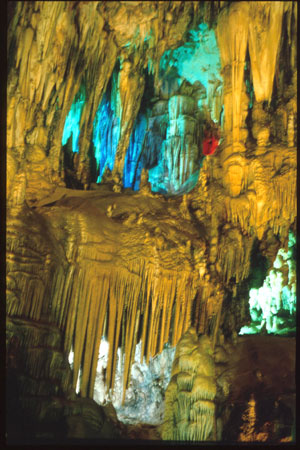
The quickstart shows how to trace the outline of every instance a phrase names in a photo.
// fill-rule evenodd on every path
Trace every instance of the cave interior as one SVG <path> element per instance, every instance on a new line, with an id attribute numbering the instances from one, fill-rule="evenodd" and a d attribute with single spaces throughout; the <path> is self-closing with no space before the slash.
<path id="1" fill-rule="evenodd" d="M 6 255 L 6 439 L 9 444 L 120 440 L 241 443 L 247 442 L 294 443 L 296 434 L 296 365 L 297 137 L 297 1 L 59 1 L 8 1 L 6 170 L 7 186 Z"/>

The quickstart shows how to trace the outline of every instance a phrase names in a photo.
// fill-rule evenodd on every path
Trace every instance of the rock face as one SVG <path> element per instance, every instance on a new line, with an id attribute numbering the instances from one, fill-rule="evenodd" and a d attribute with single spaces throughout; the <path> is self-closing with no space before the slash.
<path id="1" fill-rule="evenodd" d="M 225 344 L 216 347 L 215 362 L 218 391 L 216 402 L 218 406 L 217 417 L 221 418 L 220 422 L 223 427 L 222 439 L 230 441 L 250 442 L 288 442 L 295 438 L 295 393 L 294 389 L 295 383 L 295 340 L 290 338 L 284 338 L 276 336 L 240 336 L 234 345 Z M 283 355 L 280 365 L 273 349 Z M 226 396 L 227 401 L 223 403 Z"/>
<path id="2" fill-rule="evenodd" d="M 84 398 L 80 399 L 76 396 L 75 390 L 71 388 L 72 373 L 62 345 L 62 333 L 57 326 L 28 319 L 8 319 L 7 324 L 7 381 L 6 385 L 7 411 L 7 424 L 8 442 L 12 444 L 20 444 L 25 441 L 32 442 L 32 438 L 44 440 L 56 441 L 80 438 L 81 439 L 113 439 L 121 438 L 122 431 L 116 422 L 93 400 Z"/>
<path id="3" fill-rule="evenodd" d="M 124 404 L 134 367 L 136 348 L 139 344 L 141 363 L 159 355 L 166 345 L 177 346 L 172 385 L 178 396 L 188 378 L 194 379 L 187 396 L 193 393 L 194 416 L 185 423 L 186 405 L 175 413 L 174 398 L 166 394 L 166 417 L 176 417 L 176 426 L 166 424 L 162 436 L 168 439 L 192 439 L 278 440 L 291 437 L 292 420 L 280 415 L 281 410 L 293 411 L 293 385 L 286 401 L 278 398 L 279 384 L 267 376 L 266 384 L 272 386 L 273 432 L 268 433 L 251 422 L 259 407 L 258 391 L 243 391 L 245 410 L 228 410 L 238 374 L 234 372 L 230 348 L 242 326 L 249 325 L 249 289 L 260 289 L 273 277 L 272 266 L 289 246 L 289 238 L 296 230 L 297 70 L 296 66 L 297 2 L 118 2 L 16 2 L 9 6 L 8 29 L 7 140 L 7 368 L 9 375 L 8 439 L 16 433 L 21 438 L 137 437 L 139 428 L 126 430 L 114 415 L 113 409 L 107 411 L 93 401 L 100 344 L 106 339 L 109 344 L 104 380 L 107 398 L 113 396 L 118 364 L 122 365 L 122 400 Z M 288 288 L 295 297 L 287 265 L 295 265 L 293 253 L 282 267 L 276 304 L 282 302 Z M 202 153 L 203 138 L 212 135 L 220 142 L 214 154 L 204 157 Z M 211 376 L 211 398 L 196 397 L 205 390 L 204 376 Z M 228 378 L 220 381 L 217 359 L 223 356 Z M 194 351 L 193 365 L 185 370 L 180 361 Z M 140 427 L 141 436 L 158 436 L 157 432 Z M 194 363 L 200 356 L 207 359 L 207 367 Z M 188 335 L 196 349 L 182 344 Z M 273 335 L 267 345 L 281 346 Z M 75 353 L 71 368 L 68 361 L 69 352 Z M 248 424 L 240 431 L 242 414 Z M 201 342 L 209 342 L 208 348 L 197 349 Z M 255 278 L 256 267 L 262 267 L 261 275 Z M 242 362 L 243 350 L 235 352 Z M 293 307 L 287 320 L 293 321 Z M 203 427 L 197 425 L 200 415 Z"/>

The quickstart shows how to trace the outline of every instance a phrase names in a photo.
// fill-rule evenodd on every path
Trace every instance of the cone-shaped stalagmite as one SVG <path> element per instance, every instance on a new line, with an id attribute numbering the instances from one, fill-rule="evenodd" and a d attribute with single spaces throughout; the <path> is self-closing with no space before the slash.
<path id="1" fill-rule="evenodd" d="M 166 392 L 166 401 L 165 416 L 162 431 L 162 437 L 166 440 L 204 441 L 208 439 L 212 433 L 215 413 L 215 406 L 214 401 L 216 393 L 215 372 L 210 340 L 207 336 L 203 335 L 198 339 L 196 332 L 194 328 L 190 328 L 181 338 L 178 343 L 173 364 L 171 381 Z"/>

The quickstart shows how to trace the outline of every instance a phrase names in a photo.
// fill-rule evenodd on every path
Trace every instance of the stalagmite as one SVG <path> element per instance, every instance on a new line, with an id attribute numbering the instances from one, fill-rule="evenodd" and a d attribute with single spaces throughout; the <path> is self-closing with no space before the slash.
<path id="1" fill-rule="evenodd" d="M 171 381 L 166 392 L 166 408 L 164 421 L 162 429 L 162 439 L 170 440 L 207 441 L 212 433 L 215 413 L 215 408 L 214 399 L 216 395 L 216 386 L 214 376 L 215 376 L 213 359 L 210 355 L 210 340 L 204 334 L 198 341 L 195 329 L 191 328 L 181 337 L 178 343 L 173 364 Z"/>

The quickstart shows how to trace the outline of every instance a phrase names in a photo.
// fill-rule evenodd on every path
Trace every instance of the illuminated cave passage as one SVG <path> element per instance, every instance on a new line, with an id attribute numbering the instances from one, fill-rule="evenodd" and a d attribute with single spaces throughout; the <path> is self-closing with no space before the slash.
<path id="1" fill-rule="evenodd" d="M 7 266 L 6 335 L 7 403 L 7 442 L 16 445 L 102 443 L 102 439 L 207 442 L 264 442 L 278 444 L 295 441 L 296 240 L 297 102 L 297 2 L 182 2 L 61 2 L 8 2 L 7 157 L 7 221 L 6 226 Z"/>

